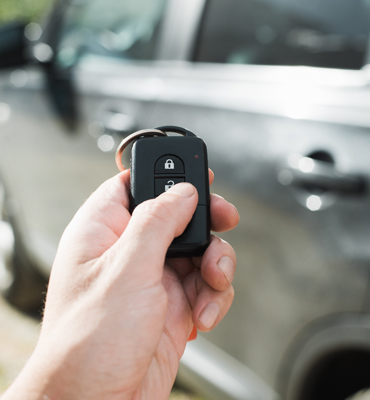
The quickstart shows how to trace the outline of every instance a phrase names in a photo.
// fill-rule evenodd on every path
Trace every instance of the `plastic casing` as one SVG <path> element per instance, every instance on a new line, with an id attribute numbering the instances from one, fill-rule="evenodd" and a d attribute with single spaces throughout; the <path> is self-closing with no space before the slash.
<path id="1" fill-rule="evenodd" d="M 131 155 L 131 212 L 138 204 L 155 197 L 155 178 L 185 177 L 185 182 L 189 182 L 195 186 L 198 192 L 198 205 L 191 221 L 182 235 L 174 239 L 167 252 L 167 257 L 186 257 L 201 256 L 209 245 L 210 235 L 209 181 L 207 151 L 204 141 L 197 137 L 175 136 L 162 137 L 140 138 L 133 145 Z M 158 160 L 165 155 L 178 157 L 184 162 L 185 174 L 175 175 L 169 169 L 167 174 L 155 175 L 155 165 Z"/>

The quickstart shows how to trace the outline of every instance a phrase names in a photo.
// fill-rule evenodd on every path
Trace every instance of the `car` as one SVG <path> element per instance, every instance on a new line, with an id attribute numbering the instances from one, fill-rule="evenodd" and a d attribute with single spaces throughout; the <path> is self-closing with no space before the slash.
<path id="1" fill-rule="evenodd" d="M 60 236 L 80 205 L 101 182 L 117 173 L 113 154 L 121 139 L 138 129 L 175 125 L 186 127 L 204 139 L 208 147 L 210 165 L 217 177 L 212 189 L 237 205 L 242 219 L 237 229 L 222 236 L 234 246 L 238 259 L 233 307 L 223 321 L 212 333 L 200 334 L 197 340 L 188 344 L 178 372 L 178 382 L 213 399 L 341 400 L 370 385 L 370 229 L 369 208 L 370 90 L 369 47 L 370 3 L 365 0 L 313 0 L 309 2 L 293 0 L 58 0 L 42 23 L 13 23 L 2 27 L 0 34 L 0 93 L 1 251 L 0 274 L 3 294 L 25 311 L 39 307 Z"/>

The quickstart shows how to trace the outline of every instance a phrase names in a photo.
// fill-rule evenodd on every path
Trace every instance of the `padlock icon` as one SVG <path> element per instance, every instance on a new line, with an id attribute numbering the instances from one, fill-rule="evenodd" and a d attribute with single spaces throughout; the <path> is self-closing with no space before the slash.
<path id="1" fill-rule="evenodd" d="M 169 180 L 165 186 L 165 191 L 167 191 L 176 184 L 173 182 L 175 181 Z"/>
<path id="2" fill-rule="evenodd" d="M 167 159 L 164 165 L 165 169 L 174 169 L 175 165 L 174 167 L 174 163 L 173 160 L 169 159 Z"/>

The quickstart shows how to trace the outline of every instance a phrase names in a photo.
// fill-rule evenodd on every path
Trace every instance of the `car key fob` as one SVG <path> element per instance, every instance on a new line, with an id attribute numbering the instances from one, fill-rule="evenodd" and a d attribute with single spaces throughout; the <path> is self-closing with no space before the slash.
<path id="1" fill-rule="evenodd" d="M 181 182 L 188 182 L 194 185 L 198 192 L 198 205 L 190 222 L 182 235 L 174 239 L 167 252 L 167 257 L 186 257 L 201 256 L 209 245 L 210 239 L 210 210 L 209 187 L 209 177 L 206 145 L 204 141 L 191 132 L 183 128 L 172 126 L 165 126 L 152 130 L 153 134 L 146 136 L 139 136 L 133 144 L 131 152 L 131 212 L 142 202 L 156 197 L 168 190 L 174 185 Z M 184 136 L 167 136 L 166 132 L 179 133 Z M 164 135 L 154 136 L 156 131 L 160 131 Z"/>

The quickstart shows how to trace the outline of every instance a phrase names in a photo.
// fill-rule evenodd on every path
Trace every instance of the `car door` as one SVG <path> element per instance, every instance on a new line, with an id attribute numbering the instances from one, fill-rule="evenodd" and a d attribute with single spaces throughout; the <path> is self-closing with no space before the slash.
<path id="1" fill-rule="evenodd" d="M 364 311 L 363 302 L 368 280 L 370 229 L 368 213 L 369 193 L 365 190 L 369 180 L 370 166 L 367 154 L 370 144 L 370 95 L 366 62 L 370 16 L 367 2 L 300 1 L 210 0 L 205 5 L 200 24 L 194 32 L 194 39 L 177 61 L 163 63 L 159 76 L 163 87 L 150 125 L 174 124 L 185 126 L 205 139 L 209 150 L 210 167 L 216 172 L 214 190 L 235 203 L 241 213 L 241 223 L 234 233 L 224 235 L 236 249 L 238 266 L 234 282 L 235 290 L 235 304 L 221 325 L 205 337 L 250 368 L 271 386 L 275 386 L 280 364 L 293 338 L 304 326 L 333 314 Z M 175 24 L 179 31 L 186 28 L 180 17 Z M 186 357 L 186 368 L 198 368 L 190 360 Z M 213 386 L 222 387 L 221 379 Z"/>
<path id="2" fill-rule="evenodd" d="M 155 63 L 161 38 L 161 28 L 166 9 L 166 0 L 130 0 L 119 2 L 112 0 L 95 0 L 91 1 L 58 1 L 42 29 L 38 24 L 30 24 L 25 31 L 30 41 L 29 55 L 39 62 L 13 70 L 3 71 L 0 76 L 2 109 L 7 113 L 1 127 L 1 170 L 21 212 L 30 251 L 37 257 L 38 263 L 48 275 L 58 241 L 67 223 L 89 194 L 105 180 L 118 172 L 113 153 L 120 139 L 134 130 L 146 127 L 159 88 L 157 84 Z"/>

